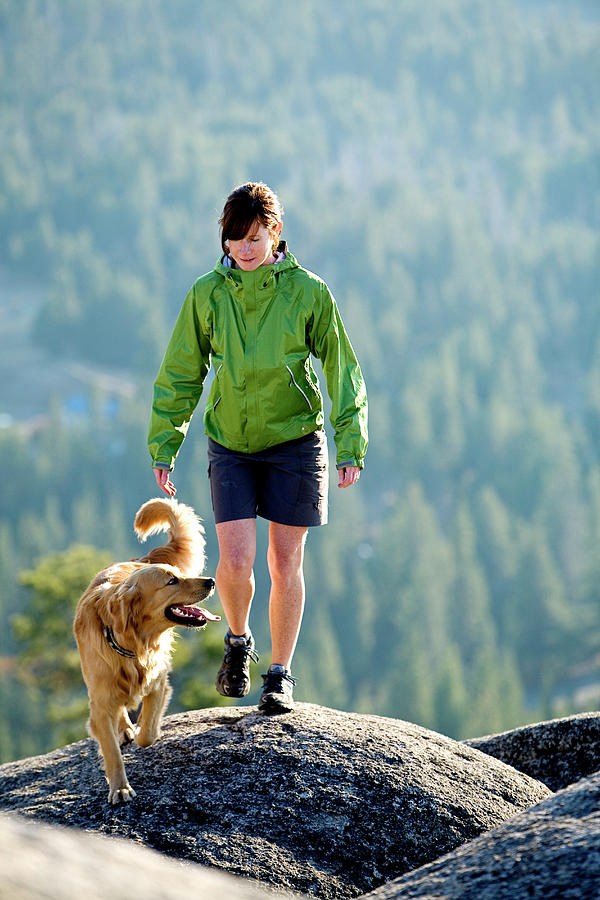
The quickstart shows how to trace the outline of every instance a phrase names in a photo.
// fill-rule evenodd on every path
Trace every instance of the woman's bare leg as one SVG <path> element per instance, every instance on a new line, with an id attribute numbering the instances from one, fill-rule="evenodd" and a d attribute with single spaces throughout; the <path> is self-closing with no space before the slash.
<path id="1" fill-rule="evenodd" d="M 305 589 L 303 570 L 304 549 L 308 527 L 289 526 L 271 522 L 269 529 L 268 563 L 271 580 L 271 590 L 269 604 L 269 612 L 272 648 L 272 663 L 281 665 L 289 670 L 299 634 L 304 607 Z"/>
<path id="2" fill-rule="evenodd" d="M 249 633 L 249 615 L 255 587 L 253 567 L 256 551 L 256 519 L 242 519 L 217 524 L 216 528 L 219 545 L 220 557 L 216 572 L 216 587 L 232 634 L 239 635 Z"/>

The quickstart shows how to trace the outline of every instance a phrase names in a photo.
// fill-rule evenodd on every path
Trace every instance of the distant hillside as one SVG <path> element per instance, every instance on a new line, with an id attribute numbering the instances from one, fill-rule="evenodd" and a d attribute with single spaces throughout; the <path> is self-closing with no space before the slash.
<path id="1" fill-rule="evenodd" d="M 88 417 L 90 413 L 90 398 L 96 389 L 101 391 L 107 415 L 113 413 L 123 399 L 131 398 L 136 391 L 137 379 L 133 372 L 117 371 L 113 368 L 62 357 L 43 348 L 33 339 L 33 325 L 45 301 L 45 292 L 39 284 L 17 275 L 9 276 L 5 270 L 0 272 L 0 314 L 3 324 L 0 334 L 0 383 L 5 386 L 0 398 L 0 429 L 15 426 L 29 433 L 47 425 L 52 404 L 60 401 L 68 416 L 75 420 Z"/>
<path id="2" fill-rule="evenodd" d="M 0 710 L 14 726 L 0 740 L 1 758 L 34 753 L 60 743 L 64 697 L 57 686 L 37 683 L 18 663 L 27 649 L 10 628 L 11 617 L 33 603 L 18 574 L 80 542 L 133 556 L 131 523 L 137 507 L 155 491 L 145 443 L 152 381 L 181 302 L 194 279 L 214 265 L 219 251 L 217 219 L 227 193 L 240 181 L 264 179 L 278 191 L 285 207 L 284 236 L 300 262 L 326 279 L 335 295 L 367 379 L 371 445 L 358 489 L 331 492 L 330 526 L 311 532 L 307 553 L 307 610 L 295 663 L 300 700 L 409 719 L 453 736 L 481 735 L 600 704 L 600 297 L 600 172 L 600 8 L 595 3 L 464 0 L 350 0 L 342 6 L 310 0 L 293 5 L 192 2 L 140 4 L 95 0 L 83 4 L 9 0 L 0 7 L 0 301 L 5 311 L 1 342 L 0 452 L 10 465 L 0 495 L 0 660 L 10 677 L 0 689 Z M 207 523 L 210 569 L 218 563 L 206 476 L 201 409 L 197 410 L 174 473 L 181 498 L 196 507 Z M 268 659 L 266 534 L 260 527 L 253 626 L 263 664 Z M 178 664 L 190 675 L 196 663 L 182 641 Z M 41 427 L 10 427 L 51 408 Z M 193 701 L 184 689 L 174 699 L 181 709 Z"/>

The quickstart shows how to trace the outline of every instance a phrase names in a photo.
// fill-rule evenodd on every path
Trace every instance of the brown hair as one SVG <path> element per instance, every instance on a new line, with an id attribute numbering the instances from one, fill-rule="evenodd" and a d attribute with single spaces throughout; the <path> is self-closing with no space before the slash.
<path id="1" fill-rule="evenodd" d="M 235 188 L 227 198 L 219 223 L 221 227 L 221 242 L 224 253 L 228 254 L 227 240 L 242 240 L 248 233 L 255 222 L 260 223 L 272 233 L 278 224 L 282 221 L 283 209 L 277 195 L 264 183 L 249 182 Z"/>

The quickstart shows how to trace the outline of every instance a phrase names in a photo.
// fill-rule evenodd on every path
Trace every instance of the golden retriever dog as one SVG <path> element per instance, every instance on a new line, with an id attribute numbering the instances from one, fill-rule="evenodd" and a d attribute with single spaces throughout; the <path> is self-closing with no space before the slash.
<path id="1" fill-rule="evenodd" d="M 172 691 L 168 682 L 174 625 L 203 629 L 206 623 L 221 618 L 196 605 L 213 593 L 215 582 L 211 577 L 197 577 L 204 567 L 204 533 L 200 521 L 191 508 L 171 499 L 148 500 L 138 511 L 133 528 L 142 542 L 150 535 L 169 530 L 169 541 L 139 559 L 113 564 L 96 575 L 78 602 L 74 624 L 74 632 L 80 654 L 83 677 L 88 690 L 90 706 L 89 732 L 99 743 L 109 786 L 108 800 L 112 804 L 127 802 L 136 795 L 128 782 L 119 745 L 133 740 L 142 747 L 150 746 L 160 735 L 160 721 Z M 132 724 L 128 712 L 141 704 L 137 725 Z"/>

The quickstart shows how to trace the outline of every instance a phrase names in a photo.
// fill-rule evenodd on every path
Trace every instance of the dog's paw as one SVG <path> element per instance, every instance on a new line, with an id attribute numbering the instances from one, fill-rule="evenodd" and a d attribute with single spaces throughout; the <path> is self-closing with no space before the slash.
<path id="1" fill-rule="evenodd" d="M 108 800 L 109 804 L 116 805 L 128 802 L 136 796 L 136 793 L 127 782 L 124 786 L 111 788 L 109 789 Z"/>
<path id="2" fill-rule="evenodd" d="M 131 727 L 128 727 L 119 733 L 119 743 L 121 747 L 125 745 L 134 742 L 137 731 L 136 727 L 132 725 Z"/>
<path id="3" fill-rule="evenodd" d="M 161 732 L 158 731 L 149 732 L 142 730 L 136 733 L 134 740 L 139 747 L 149 747 L 155 743 L 161 736 Z"/>

